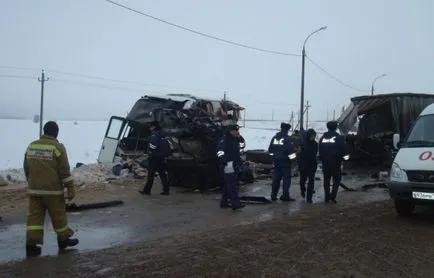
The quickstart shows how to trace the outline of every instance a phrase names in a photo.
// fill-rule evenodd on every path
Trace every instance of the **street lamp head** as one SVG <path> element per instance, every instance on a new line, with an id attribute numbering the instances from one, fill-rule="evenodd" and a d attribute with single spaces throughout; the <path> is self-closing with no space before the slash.
<path id="1" fill-rule="evenodd" d="M 324 26 L 319 29 L 319 30 L 323 30 L 327 29 L 327 26 Z"/>

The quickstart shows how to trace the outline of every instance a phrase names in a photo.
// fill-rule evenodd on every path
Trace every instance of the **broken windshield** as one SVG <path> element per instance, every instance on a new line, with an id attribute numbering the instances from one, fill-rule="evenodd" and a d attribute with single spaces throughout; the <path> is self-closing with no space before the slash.
<path id="1" fill-rule="evenodd" d="M 135 103 L 131 110 L 128 114 L 127 119 L 133 121 L 141 123 L 152 121 L 153 117 L 153 112 L 158 109 L 164 107 L 169 106 L 173 102 L 165 99 L 153 98 L 142 98 Z"/>
<path id="2" fill-rule="evenodd" d="M 414 124 L 406 141 L 402 145 L 401 147 L 434 147 L 434 130 L 433 126 L 434 122 L 434 115 L 425 115 L 427 116 L 422 116 L 418 118 Z"/>

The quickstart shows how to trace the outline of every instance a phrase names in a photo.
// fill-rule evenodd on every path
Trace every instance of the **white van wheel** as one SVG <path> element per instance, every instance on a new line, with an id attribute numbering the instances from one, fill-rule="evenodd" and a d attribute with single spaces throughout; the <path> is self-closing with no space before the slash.
<path id="1" fill-rule="evenodd" d="M 415 208 L 415 204 L 411 201 L 407 200 L 403 200 L 395 199 L 394 204 L 395 202 L 395 209 L 398 215 L 402 217 L 407 217 L 412 215 Z"/>

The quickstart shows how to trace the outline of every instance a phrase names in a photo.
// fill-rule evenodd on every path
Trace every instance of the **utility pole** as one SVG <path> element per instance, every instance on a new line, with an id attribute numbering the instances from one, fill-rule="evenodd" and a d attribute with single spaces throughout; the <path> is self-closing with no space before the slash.
<path id="1" fill-rule="evenodd" d="M 310 104 L 309 106 L 309 101 L 307 101 L 306 104 L 306 129 L 308 128 L 309 116 L 309 109 L 311 106 Z"/>
<path id="2" fill-rule="evenodd" d="M 224 96 L 223 100 L 227 100 L 226 99 L 227 92 L 225 90 L 224 95 Z"/>
<path id="3" fill-rule="evenodd" d="M 335 119 L 335 108 L 333 111 L 333 122 Z"/>
<path id="4" fill-rule="evenodd" d="M 44 83 L 49 80 L 48 76 L 45 80 L 45 74 L 43 69 L 42 71 L 41 78 L 38 78 L 38 81 L 41 82 L 41 93 L 40 110 L 40 115 L 39 119 L 40 123 L 40 127 L 39 132 L 41 137 L 43 134 L 43 114 L 44 96 Z"/>

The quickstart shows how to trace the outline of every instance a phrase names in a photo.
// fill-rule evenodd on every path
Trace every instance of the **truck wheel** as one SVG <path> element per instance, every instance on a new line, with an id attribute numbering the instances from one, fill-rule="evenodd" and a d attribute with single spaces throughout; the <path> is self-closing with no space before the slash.
<path id="1" fill-rule="evenodd" d="M 402 217 L 407 217 L 412 215 L 415 208 L 415 204 L 412 202 L 408 200 L 397 200 L 397 199 L 394 201 L 395 205 L 395 209 L 398 215 Z"/>

